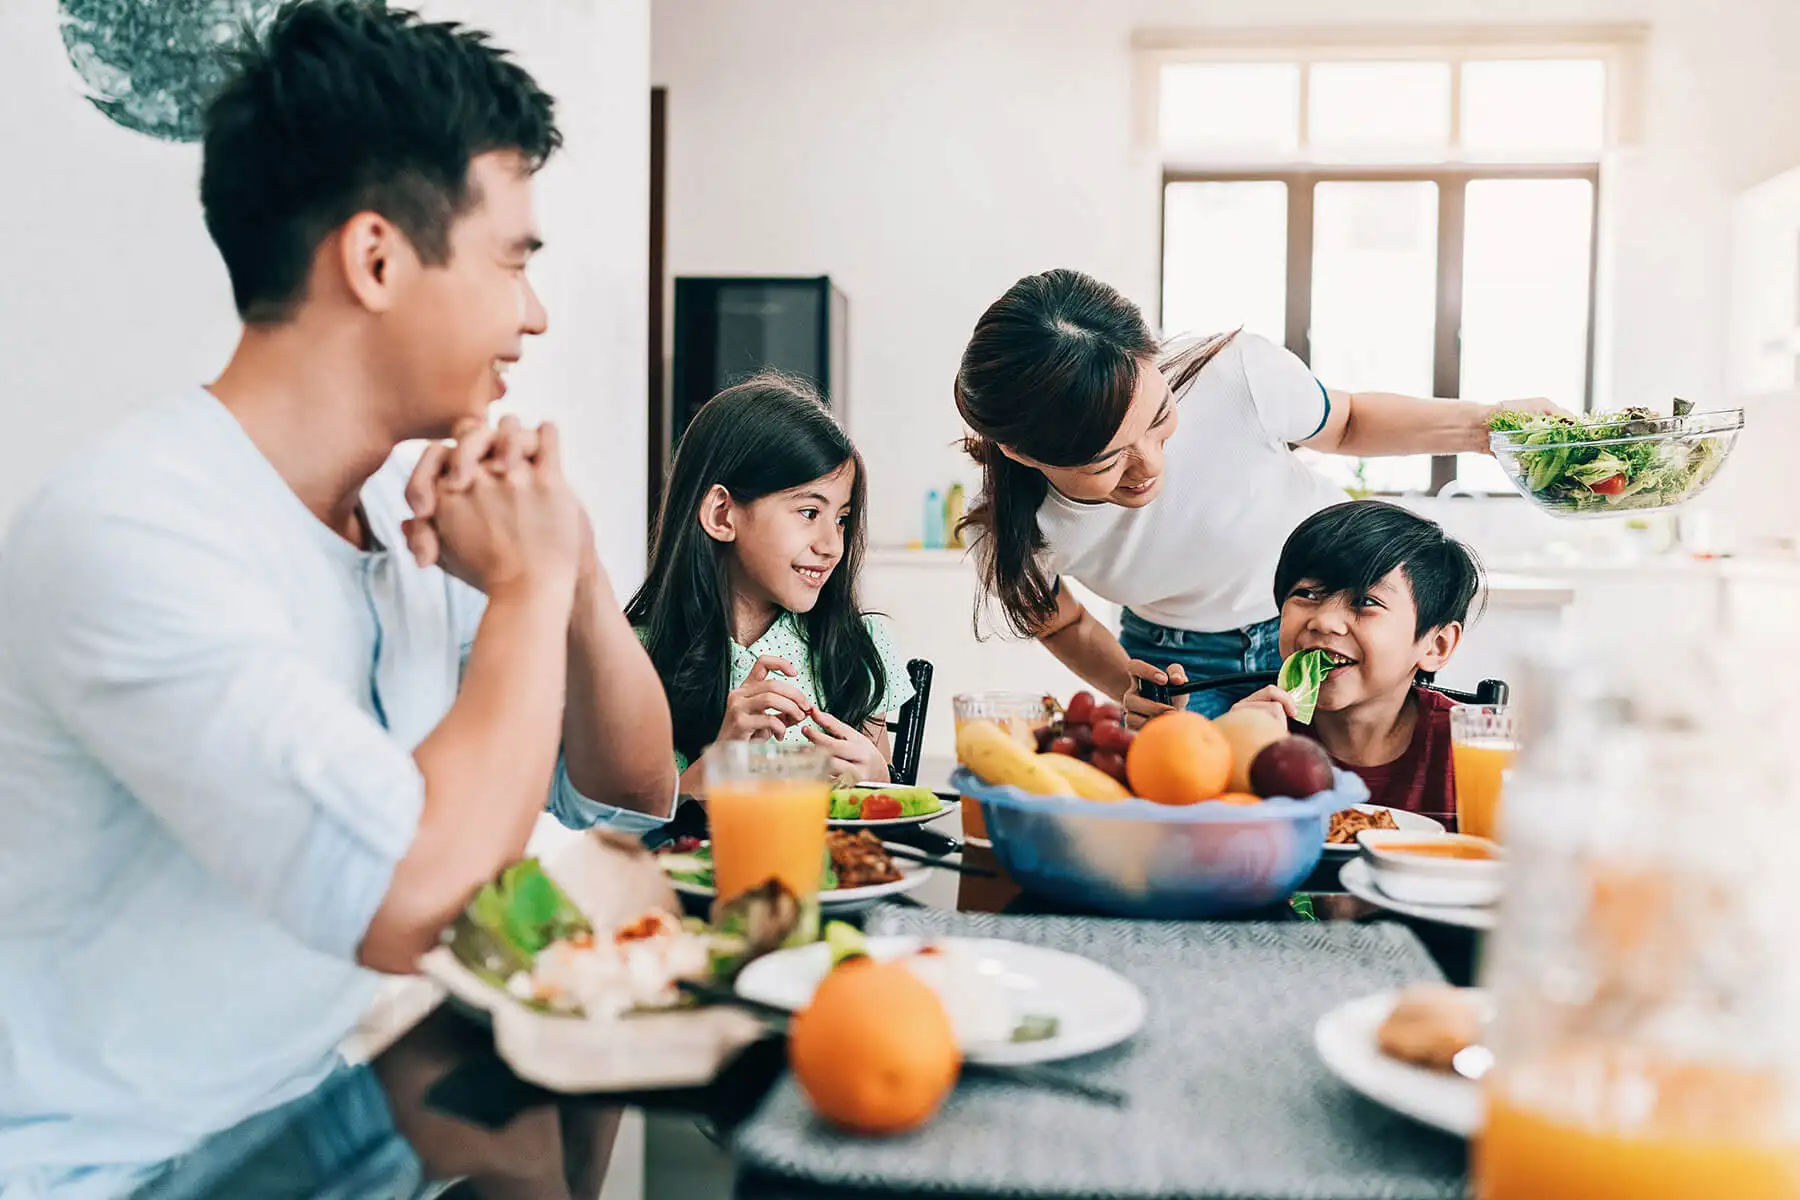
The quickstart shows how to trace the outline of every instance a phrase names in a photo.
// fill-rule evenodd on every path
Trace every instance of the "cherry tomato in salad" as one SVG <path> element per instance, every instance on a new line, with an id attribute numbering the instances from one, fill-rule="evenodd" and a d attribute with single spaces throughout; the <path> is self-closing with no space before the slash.
<path id="1" fill-rule="evenodd" d="M 861 810 L 861 820 L 890 820 L 902 816 L 902 807 L 898 799 L 885 793 L 877 793 L 864 798 Z"/>
<path id="2" fill-rule="evenodd" d="M 1621 473 L 1599 482 L 1590 485 L 1590 491 L 1597 494 L 1608 495 L 1617 495 L 1623 492 L 1626 485 L 1626 476 Z"/>

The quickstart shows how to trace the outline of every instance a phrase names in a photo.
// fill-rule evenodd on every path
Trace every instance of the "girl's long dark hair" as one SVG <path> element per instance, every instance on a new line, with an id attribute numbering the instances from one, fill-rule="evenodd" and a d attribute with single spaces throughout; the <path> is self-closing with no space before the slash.
<path id="1" fill-rule="evenodd" d="M 646 581 L 626 606 L 629 621 L 644 630 L 645 645 L 666 689 L 672 713 L 675 747 L 692 761 L 717 737 L 729 688 L 733 641 L 729 546 L 713 540 L 699 524 L 701 504 L 713 485 L 722 485 L 740 505 L 820 479 L 852 462 L 854 477 L 842 559 L 824 585 L 818 604 L 802 617 L 820 706 L 858 730 L 876 715 L 887 693 L 886 673 L 857 601 L 856 586 L 865 540 L 866 472 L 853 444 L 807 383 L 776 373 L 764 373 L 720 393 L 701 407 L 682 437 L 658 515 Z"/>
<path id="2" fill-rule="evenodd" d="M 1046 545 L 1036 517 L 1050 487 L 1044 474 L 1003 454 L 1002 445 L 1051 466 L 1079 466 L 1096 458 L 1117 433 L 1132 403 L 1142 363 L 1157 362 L 1161 348 L 1137 306 L 1111 287 L 1078 271 L 1059 269 L 1021 279 L 981 315 L 962 357 L 954 387 L 957 408 L 971 431 L 964 448 L 983 470 L 979 498 L 961 525 L 974 533 L 973 547 L 986 596 L 997 599 L 1012 631 L 1031 637 L 1057 614 L 1055 583 L 1039 561 Z M 1178 396 L 1236 332 L 1187 345 L 1158 364 Z"/>

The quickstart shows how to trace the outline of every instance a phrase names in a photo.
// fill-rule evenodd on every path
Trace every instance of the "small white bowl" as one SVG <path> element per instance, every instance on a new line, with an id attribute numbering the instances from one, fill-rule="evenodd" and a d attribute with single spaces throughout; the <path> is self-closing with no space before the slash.
<path id="1" fill-rule="evenodd" d="M 1399 901 L 1418 904 L 1481 908 L 1496 902 L 1504 891 L 1506 871 L 1503 848 L 1488 839 L 1462 834 L 1364 830 L 1358 834 L 1358 843 L 1381 891 Z M 1405 847 L 1433 844 L 1447 846 L 1457 844 L 1482 847 L 1492 857 L 1477 859 L 1404 852 Z"/>

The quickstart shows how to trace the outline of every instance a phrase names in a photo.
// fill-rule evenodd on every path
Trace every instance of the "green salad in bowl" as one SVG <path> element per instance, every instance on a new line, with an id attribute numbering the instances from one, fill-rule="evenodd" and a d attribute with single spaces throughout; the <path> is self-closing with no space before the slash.
<path id="1" fill-rule="evenodd" d="M 1695 413 L 1686 401 L 1676 400 L 1673 416 L 1665 417 L 1645 408 L 1573 416 L 1503 411 L 1490 418 L 1490 447 L 1516 489 L 1540 507 L 1557 515 L 1585 517 L 1670 508 L 1695 497 L 1709 485 L 1731 453 L 1744 422 L 1742 409 Z"/>

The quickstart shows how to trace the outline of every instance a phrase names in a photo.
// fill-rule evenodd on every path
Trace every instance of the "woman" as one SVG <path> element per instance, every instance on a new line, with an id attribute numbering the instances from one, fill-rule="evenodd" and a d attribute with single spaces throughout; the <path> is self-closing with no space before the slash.
<path id="1" fill-rule="evenodd" d="M 1297 459 L 1291 446 L 1353 456 L 1486 452 L 1488 417 L 1500 407 L 1547 410 L 1541 399 L 1498 406 L 1326 388 L 1294 354 L 1242 330 L 1164 351 L 1136 307 L 1116 290 L 1077 271 L 1056 270 L 1022 279 L 981 316 L 962 358 L 954 389 L 960 414 L 973 432 L 966 447 L 984 473 L 980 499 L 966 520 L 986 591 L 1018 634 L 1036 637 L 1073 672 L 1125 705 L 1136 722 L 1165 709 L 1136 694 L 1136 679 L 1165 683 L 1279 668 L 1278 622 L 1271 590 L 1275 561 L 1289 532 L 1308 516 L 1344 499 L 1344 492 Z M 1064 575 L 1123 607 L 1121 633 L 1115 637 L 1060 584 Z M 1248 690 L 1196 692 L 1190 707 L 1217 716 Z"/>

